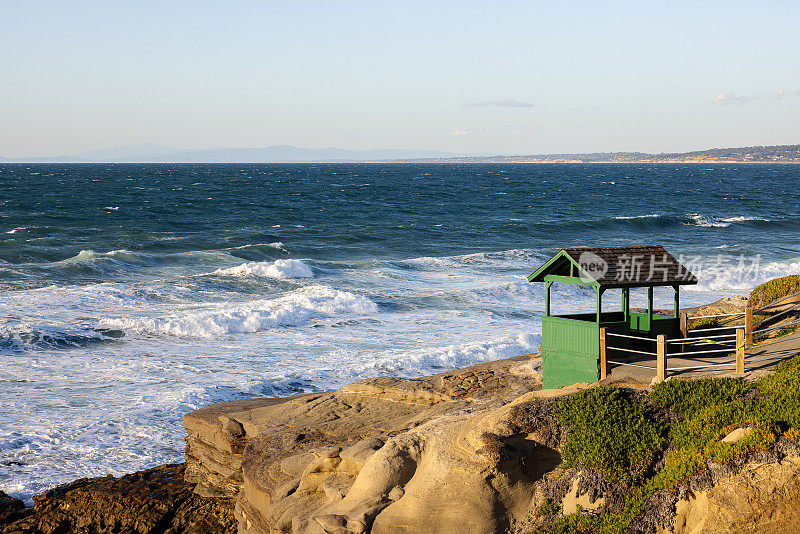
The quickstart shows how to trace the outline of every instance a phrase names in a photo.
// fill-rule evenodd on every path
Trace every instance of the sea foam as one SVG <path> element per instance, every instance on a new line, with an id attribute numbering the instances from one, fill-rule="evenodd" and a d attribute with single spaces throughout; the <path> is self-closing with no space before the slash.
<path id="1" fill-rule="evenodd" d="M 702 269 L 698 271 L 698 285 L 683 286 L 685 291 L 710 293 L 706 299 L 718 296 L 729 296 L 732 291 L 748 294 L 753 287 L 772 279 L 800 273 L 800 258 L 784 262 L 774 262 L 760 263 L 757 257 L 742 257 L 741 264 L 736 256 L 722 257 L 729 262 L 723 262 L 721 268 Z"/>
<path id="2" fill-rule="evenodd" d="M 280 279 L 288 279 L 311 278 L 314 276 L 313 270 L 301 261 L 294 259 L 279 259 L 272 262 L 248 262 L 234 267 L 219 269 L 210 274 L 225 276 L 249 276 L 266 277 Z"/>
<path id="3" fill-rule="evenodd" d="M 252 333 L 278 327 L 302 326 L 316 319 L 342 315 L 371 315 L 378 311 L 377 305 L 366 297 L 320 285 L 304 287 L 278 298 L 233 304 L 214 305 L 208 309 L 164 317 L 143 317 L 105 318 L 99 324 L 106 326 L 145 334 L 162 334 L 180 337 L 205 337 L 209 338 L 240 333 Z"/>
<path id="4" fill-rule="evenodd" d="M 547 259 L 544 255 L 536 253 L 529 249 L 511 249 L 503 251 L 483 252 L 461 255 L 433 257 L 421 257 L 404 260 L 400 263 L 406 266 L 421 269 L 448 269 L 466 267 L 513 269 L 530 266 Z"/>
<path id="5" fill-rule="evenodd" d="M 721 228 L 729 227 L 732 223 L 755 222 L 769 223 L 771 220 L 767 218 L 748 216 L 735 216 L 718 218 L 710 217 L 696 213 L 686 215 L 691 222 L 686 224 L 702 227 L 710 228 L 714 227 Z"/>

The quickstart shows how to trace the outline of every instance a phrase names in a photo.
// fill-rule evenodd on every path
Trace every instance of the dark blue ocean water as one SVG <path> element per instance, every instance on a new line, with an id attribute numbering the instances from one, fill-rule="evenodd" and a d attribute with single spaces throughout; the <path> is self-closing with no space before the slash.
<path id="1" fill-rule="evenodd" d="M 291 241 L 296 253 L 325 260 L 342 259 L 402 258 L 526 248 L 551 251 L 559 247 L 601 242 L 620 244 L 657 241 L 676 251 L 707 252 L 708 246 L 728 245 L 744 252 L 793 256 L 800 246 L 799 168 L 791 165 L 357 165 L 231 165 L 96 164 L 90 165 L 0 165 L 0 200 L 2 225 L 21 229 L 0 241 L 0 259 L 8 263 L 51 262 L 70 258 L 82 249 L 102 251 L 121 249 L 157 254 L 228 249 L 273 240 Z M 256 250 L 238 253 L 244 259 L 263 259 Z"/>
<path id="2" fill-rule="evenodd" d="M 660 244 L 699 268 L 700 285 L 684 293 L 684 303 L 696 304 L 748 290 L 763 279 L 800 271 L 800 167 L 791 165 L 552 165 L 324 164 L 289 165 L 99 164 L 94 165 L 0 164 L 0 412 L 0 489 L 26 498 L 52 484 L 94 474 L 119 473 L 182 458 L 181 414 L 207 403 L 256 395 L 282 395 L 334 387 L 360 377 L 390 374 L 409 376 L 537 350 L 543 293 L 523 278 L 562 246 Z M 562 287 L 558 301 L 564 311 L 581 307 L 581 291 Z"/>

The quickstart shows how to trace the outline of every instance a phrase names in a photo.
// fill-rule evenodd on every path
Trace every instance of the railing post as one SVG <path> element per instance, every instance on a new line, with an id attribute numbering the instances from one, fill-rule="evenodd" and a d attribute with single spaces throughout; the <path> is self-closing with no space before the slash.
<path id="1" fill-rule="evenodd" d="M 745 364 L 744 360 L 745 354 L 745 348 L 746 344 L 745 339 L 745 329 L 740 327 L 736 329 L 736 373 L 742 375 L 745 371 Z"/>
<path id="2" fill-rule="evenodd" d="M 656 380 L 660 382 L 665 380 L 666 376 L 666 350 L 665 335 L 661 334 L 657 336 L 657 367 Z"/>
<path id="3" fill-rule="evenodd" d="M 752 305 L 748 304 L 745 309 L 745 324 L 744 328 L 745 338 L 745 347 L 748 348 L 753 345 L 753 310 Z"/>
<path id="4" fill-rule="evenodd" d="M 608 373 L 607 361 L 606 346 L 606 328 L 601 326 L 599 335 L 600 351 L 600 379 L 602 380 L 606 378 Z"/>
<path id="5" fill-rule="evenodd" d="M 680 333 L 682 338 L 688 338 L 688 318 L 686 312 L 681 312 L 679 316 L 680 317 L 679 322 Z M 681 344 L 679 347 L 680 352 L 684 352 L 685 348 L 685 344 Z"/>

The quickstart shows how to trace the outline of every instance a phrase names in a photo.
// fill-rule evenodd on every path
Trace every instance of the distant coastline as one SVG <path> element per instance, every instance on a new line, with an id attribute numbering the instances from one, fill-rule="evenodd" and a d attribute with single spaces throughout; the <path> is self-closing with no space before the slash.
<path id="1" fill-rule="evenodd" d="M 464 163 L 545 163 L 549 164 L 568 163 L 715 163 L 800 163 L 800 145 L 779 145 L 732 148 L 719 148 L 679 153 L 663 153 L 655 154 L 636 152 L 614 152 L 504 156 L 443 158 L 419 160 L 414 161 Z"/>
<path id="2" fill-rule="evenodd" d="M 224 147 L 199 150 L 181 150 L 164 146 L 147 144 L 89 151 L 77 154 L 48 157 L 0 158 L 0 163 L 484 163 L 525 163 L 558 164 L 581 163 L 640 163 L 645 164 L 668 163 L 800 163 L 800 144 L 730 148 L 718 148 L 678 153 L 611 152 L 513 155 L 466 155 L 426 150 L 402 149 L 351 150 L 338 148 L 313 149 L 282 145 L 259 148 Z"/>

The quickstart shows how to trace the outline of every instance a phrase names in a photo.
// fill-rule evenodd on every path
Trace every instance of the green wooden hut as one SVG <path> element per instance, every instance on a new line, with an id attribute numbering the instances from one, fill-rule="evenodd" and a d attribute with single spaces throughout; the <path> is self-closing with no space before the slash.
<path id="1" fill-rule="evenodd" d="M 545 286 L 545 314 L 542 318 L 542 330 L 543 384 L 545 388 L 554 388 L 581 382 L 596 382 L 599 378 L 600 344 L 600 328 L 605 327 L 608 332 L 654 338 L 661 333 L 668 337 L 680 337 L 679 305 L 680 301 L 679 290 L 681 285 L 696 284 L 698 279 L 661 246 L 632 246 L 628 247 L 564 248 L 528 277 L 528 282 L 543 282 Z M 551 287 L 552 283 L 566 283 L 592 287 L 596 296 L 596 312 L 551 316 Z M 674 288 L 674 310 L 671 316 L 655 314 L 653 307 L 653 289 L 660 285 Z M 630 292 L 632 288 L 647 288 L 648 304 L 646 313 L 635 313 L 630 311 Z M 621 311 L 602 312 L 603 292 L 621 288 Z"/>

